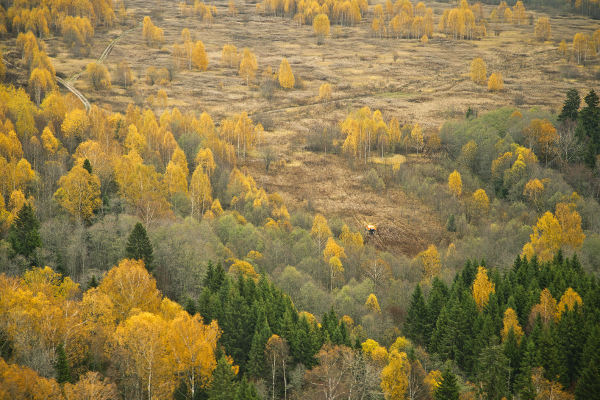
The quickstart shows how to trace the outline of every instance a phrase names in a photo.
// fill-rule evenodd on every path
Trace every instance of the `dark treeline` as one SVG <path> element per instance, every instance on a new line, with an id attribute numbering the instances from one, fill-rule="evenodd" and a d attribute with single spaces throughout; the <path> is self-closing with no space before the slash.
<path id="1" fill-rule="evenodd" d="M 437 278 L 433 282 L 426 298 L 418 285 L 414 292 L 403 331 L 413 342 L 426 348 L 433 359 L 439 362 L 451 361 L 456 371 L 466 380 L 479 383 L 480 393 L 490 400 L 513 396 L 522 399 L 536 399 L 544 389 L 540 380 L 560 383 L 566 392 L 574 393 L 576 399 L 597 398 L 598 370 L 600 359 L 600 287 L 594 278 L 583 271 L 576 255 L 569 259 L 559 252 L 551 262 L 540 264 L 535 256 L 530 260 L 518 257 L 511 268 L 501 273 L 498 269 L 486 271 L 484 263 L 468 261 L 449 286 Z M 478 304 L 478 294 L 484 292 L 490 297 Z"/>

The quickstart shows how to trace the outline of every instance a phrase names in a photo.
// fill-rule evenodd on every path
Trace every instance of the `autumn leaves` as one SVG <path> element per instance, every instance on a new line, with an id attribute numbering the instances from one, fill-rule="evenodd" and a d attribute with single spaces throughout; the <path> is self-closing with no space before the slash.
<path id="1" fill-rule="evenodd" d="M 487 71 L 485 62 L 480 57 L 473 59 L 471 66 L 471 78 L 473 82 L 479 85 L 483 85 L 486 80 Z M 502 90 L 504 86 L 502 76 L 500 72 L 496 73 L 492 73 L 488 81 L 488 87 L 489 91 L 496 93 Z"/>

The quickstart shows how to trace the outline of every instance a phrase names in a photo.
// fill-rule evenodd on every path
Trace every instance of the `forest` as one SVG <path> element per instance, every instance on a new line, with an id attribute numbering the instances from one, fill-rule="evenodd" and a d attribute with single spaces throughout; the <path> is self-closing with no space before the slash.
<path id="1" fill-rule="evenodd" d="M 197 2 L 82 0 L 2 0 L 0 8 L 0 399 L 420 399 L 597 399 L 600 392 L 600 130 L 598 1 L 498 2 L 323 1 Z M 377 226 L 374 235 L 364 231 L 367 224 Z"/>

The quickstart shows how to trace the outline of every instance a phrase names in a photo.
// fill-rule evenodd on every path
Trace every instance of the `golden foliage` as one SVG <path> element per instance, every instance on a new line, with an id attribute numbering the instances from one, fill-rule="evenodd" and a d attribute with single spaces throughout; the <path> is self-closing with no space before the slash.
<path id="1" fill-rule="evenodd" d="M 99 292 L 107 295 L 112 301 L 114 305 L 115 315 L 115 319 L 119 321 L 126 320 L 134 309 L 150 313 L 157 313 L 160 307 L 161 299 L 160 293 L 157 289 L 155 280 L 150 275 L 144 266 L 143 261 L 138 261 L 126 259 L 120 262 L 118 266 L 114 267 L 106 274 L 98 288 Z"/>
<path id="2" fill-rule="evenodd" d="M 255 72 L 258 68 L 256 58 L 253 52 L 251 52 L 248 48 L 244 48 L 241 62 L 240 63 L 239 75 L 246 80 L 246 84 L 249 85 L 249 81 L 254 79 Z"/>
<path id="3" fill-rule="evenodd" d="M 512 329 L 519 343 L 524 333 L 522 329 L 519 324 L 518 318 L 516 313 L 513 309 L 509 307 L 504 313 L 503 324 L 503 328 L 501 333 L 503 342 L 505 341 L 511 329 Z"/>
<path id="4" fill-rule="evenodd" d="M 261 276 L 257 273 L 252 265 L 246 261 L 236 260 L 229 269 L 229 273 L 235 276 L 240 275 L 238 274 L 243 274 L 257 281 Z"/>
<path id="5" fill-rule="evenodd" d="M 544 17 L 540 17 L 537 21 L 536 26 L 534 30 L 534 34 L 536 39 L 542 41 L 549 41 L 551 34 L 551 27 L 548 18 Z"/>
<path id="6" fill-rule="evenodd" d="M 488 301 L 491 293 L 495 293 L 495 286 L 493 282 L 488 278 L 486 268 L 479 266 L 477 274 L 474 283 L 473 282 L 472 294 L 475 301 L 480 312 Z"/>
<path id="7" fill-rule="evenodd" d="M 331 101 L 332 93 L 329 83 L 325 83 L 320 86 L 319 91 L 319 100 L 324 102 L 326 103 L 330 101 Z"/>
<path id="8" fill-rule="evenodd" d="M 580 308 L 583 304 L 581 297 L 573 289 L 569 287 L 562 296 L 556 310 L 556 319 L 560 320 L 563 312 L 572 310 L 577 302 Z"/>
<path id="9" fill-rule="evenodd" d="M 546 325 L 552 321 L 555 321 L 556 315 L 557 303 L 550 292 L 546 287 L 540 294 L 540 303 L 536 304 L 532 309 L 530 313 L 529 320 L 531 324 L 536 319 L 538 314 L 540 315 L 542 322 Z"/>
<path id="10" fill-rule="evenodd" d="M 417 257 L 422 261 L 423 269 L 423 276 L 421 282 L 427 285 L 435 276 L 439 276 L 441 273 L 441 265 L 438 252 L 436 246 L 432 244 L 424 251 L 420 253 Z"/>
<path id="11" fill-rule="evenodd" d="M 60 187 L 54 195 L 59 204 L 64 208 L 77 220 L 88 221 L 94 213 L 102 204 L 100 197 L 100 181 L 98 177 L 89 173 L 82 165 L 76 165 L 71 170 L 68 175 L 62 176 L 59 181 Z"/>
<path id="12" fill-rule="evenodd" d="M 492 73 L 488 81 L 488 90 L 496 93 L 502 90 L 503 90 L 504 85 L 501 73 L 499 72 L 497 73 Z"/>
<path id="13" fill-rule="evenodd" d="M 204 45 L 202 41 L 196 41 L 192 53 L 192 61 L 194 66 L 202 71 L 206 71 L 208 67 L 209 62 L 208 57 L 206 53 Z"/>
<path id="14" fill-rule="evenodd" d="M 284 57 L 280 65 L 279 72 L 279 82 L 281 87 L 285 89 L 291 89 L 294 87 L 295 81 L 294 75 L 287 59 Z"/>
<path id="15" fill-rule="evenodd" d="M 313 26 L 315 33 L 318 37 L 323 37 L 329 35 L 330 31 L 330 23 L 329 19 L 327 15 L 321 13 L 316 16 L 313 21 Z"/>
<path id="16" fill-rule="evenodd" d="M 546 212 L 533 227 L 534 233 L 530 235 L 530 242 L 523 247 L 523 254 L 530 258 L 536 253 L 541 261 L 550 261 L 559 248 L 564 245 L 576 250 L 582 246 L 585 236 L 581 227 L 581 218 L 579 214 L 575 209 L 574 204 L 557 203 L 556 216 L 549 212 Z"/>
<path id="17" fill-rule="evenodd" d="M 238 62 L 238 58 L 237 49 L 235 45 L 226 44 L 223 48 L 221 55 L 221 62 L 227 65 L 231 68 L 233 68 Z"/>
<path id="18" fill-rule="evenodd" d="M 451 193 L 455 196 L 460 196 L 462 192 L 462 180 L 459 172 L 455 170 L 449 175 L 448 182 L 448 186 Z"/>
<path id="19" fill-rule="evenodd" d="M 486 69 L 486 65 L 482 58 L 478 57 L 472 60 L 471 67 L 471 78 L 473 82 L 480 85 L 485 83 L 486 79 L 487 70 Z"/>
<path id="20" fill-rule="evenodd" d="M 365 307 L 372 313 L 381 314 L 381 310 L 376 296 L 375 295 L 371 293 L 367 299 L 365 303 Z"/>
<path id="21" fill-rule="evenodd" d="M 395 400 L 401 400 L 405 399 L 405 392 L 408 386 L 408 376 L 410 369 L 410 364 L 408 361 L 406 353 L 393 350 L 389 356 L 390 361 L 388 365 L 384 367 L 381 373 L 381 388 L 385 395 L 386 399 Z"/>

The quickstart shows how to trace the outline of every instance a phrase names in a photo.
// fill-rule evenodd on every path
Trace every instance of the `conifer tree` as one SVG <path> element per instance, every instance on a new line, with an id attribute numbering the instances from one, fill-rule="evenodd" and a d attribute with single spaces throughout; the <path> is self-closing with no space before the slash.
<path id="1" fill-rule="evenodd" d="M 581 99 L 578 92 L 576 88 L 572 88 L 567 91 L 566 95 L 566 99 L 562 108 L 561 112 L 558 117 L 558 121 L 564 121 L 569 120 L 576 121 L 578 116 Z"/>
<path id="2" fill-rule="evenodd" d="M 90 279 L 87 284 L 87 288 L 88 290 L 92 288 L 97 288 L 98 286 L 98 282 L 94 273 Z"/>
<path id="3" fill-rule="evenodd" d="M 146 268 L 150 272 L 152 271 L 153 253 L 153 248 L 147 234 L 146 230 L 142 224 L 139 221 L 134 227 L 128 238 L 125 251 L 126 258 L 137 260 L 143 260 Z"/>
<path id="4" fill-rule="evenodd" d="M 72 381 L 69 364 L 66 353 L 63 345 L 61 341 L 57 349 L 56 375 L 56 379 L 59 384 L 62 384 L 67 382 L 69 383 Z"/>
<path id="5" fill-rule="evenodd" d="M 223 354 L 218 360 L 216 368 L 213 373 L 211 385 L 207 392 L 209 400 L 230 400 L 234 398 L 237 392 L 238 384 L 236 381 L 236 376 L 231 366 L 227 361 L 226 357 Z"/>
<path id="6" fill-rule="evenodd" d="M 457 377 L 451 372 L 449 368 L 446 368 L 442 374 L 442 378 L 440 384 L 435 390 L 434 395 L 434 400 L 459 400 L 460 396 L 460 393 L 457 381 Z"/>
<path id="7" fill-rule="evenodd" d="M 86 158 L 83 163 L 83 167 L 90 175 L 94 172 L 93 171 L 90 161 Z"/>
<path id="8" fill-rule="evenodd" d="M 42 242 L 38 231 L 40 226 L 32 207 L 27 201 L 17 214 L 10 227 L 8 236 L 8 240 L 16 254 L 20 254 L 26 258 L 32 257 L 36 248 L 42 247 Z"/>
<path id="9" fill-rule="evenodd" d="M 508 360 L 503 352 L 502 346 L 497 344 L 497 337 L 494 337 L 490 346 L 482 351 L 479 361 L 479 379 L 482 385 L 482 389 L 483 399 L 490 400 L 500 399 L 508 395 L 508 383 L 509 369 Z"/>
<path id="10" fill-rule="evenodd" d="M 271 330 L 268 324 L 264 311 L 260 311 L 260 320 L 257 324 L 252 341 L 247 368 L 249 375 L 254 378 L 258 378 L 262 376 L 265 364 L 265 348 L 268 341 L 272 334 Z"/>
<path id="11" fill-rule="evenodd" d="M 405 333 L 410 337 L 415 344 L 421 345 L 425 344 L 427 325 L 428 318 L 426 306 L 420 284 L 417 284 L 411 300 L 404 328 Z"/>

